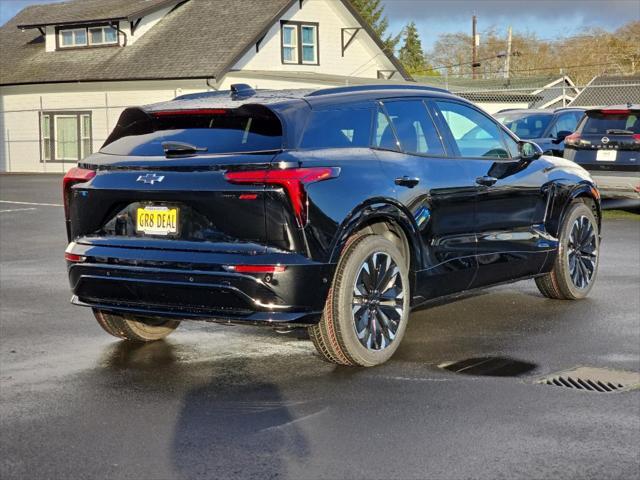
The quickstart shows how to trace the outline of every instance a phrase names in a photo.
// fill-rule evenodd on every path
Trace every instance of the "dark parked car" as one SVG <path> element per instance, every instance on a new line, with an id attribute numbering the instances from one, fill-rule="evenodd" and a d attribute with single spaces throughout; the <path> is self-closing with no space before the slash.
<path id="1" fill-rule="evenodd" d="M 588 173 L 573 162 L 543 155 L 537 145 L 522 141 L 473 104 L 442 90 L 407 86 L 344 87 L 313 92 L 289 91 L 252 91 L 248 86 L 234 86 L 231 96 L 219 92 L 181 97 L 168 103 L 127 109 L 100 151 L 87 158 L 65 176 L 64 188 L 69 245 L 65 252 L 74 304 L 91 307 L 100 325 L 110 334 L 132 341 L 152 341 L 166 336 L 184 319 L 263 325 L 287 329 L 306 327 L 321 356 L 338 364 L 372 366 L 390 359 L 404 334 L 412 307 L 472 289 L 534 277 L 543 295 L 557 299 L 578 299 L 588 295 L 597 275 L 600 234 L 600 196 Z M 471 140 L 465 135 L 476 127 L 484 133 Z"/>
<path id="2" fill-rule="evenodd" d="M 562 157 L 564 149 L 564 138 L 574 132 L 584 113 L 584 109 L 578 108 L 562 108 L 554 110 L 534 109 L 517 109 L 502 111 L 494 116 L 521 139 L 532 141 L 539 145 L 545 154 Z"/>
<path id="3" fill-rule="evenodd" d="M 564 157 L 579 164 L 590 172 L 602 191 L 603 198 L 627 200 L 624 206 L 640 208 L 640 105 L 629 104 L 588 110 L 574 133 L 565 139 L 566 147 Z"/>

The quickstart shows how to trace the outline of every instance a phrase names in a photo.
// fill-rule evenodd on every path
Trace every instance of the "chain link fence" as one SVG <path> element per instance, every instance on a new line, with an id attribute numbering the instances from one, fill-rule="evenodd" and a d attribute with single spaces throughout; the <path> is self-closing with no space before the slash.
<path id="1" fill-rule="evenodd" d="M 640 76 L 624 77 L 596 78 L 586 85 L 575 85 L 566 77 L 562 77 L 555 83 L 538 86 L 533 84 L 525 86 L 510 86 L 507 80 L 498 81 L 449 79 L 439 77 L 435 79 L 420 79 L 420 83 L 427 85 L 444 88 L 479 105 L 492 114 L 501 110 L 513 108 L 532 109 L 552 109 L 568 107 L 593 108 L 613 105 L 640 104 Z M 516 84 L 525 82 L 512 82 Z"/>

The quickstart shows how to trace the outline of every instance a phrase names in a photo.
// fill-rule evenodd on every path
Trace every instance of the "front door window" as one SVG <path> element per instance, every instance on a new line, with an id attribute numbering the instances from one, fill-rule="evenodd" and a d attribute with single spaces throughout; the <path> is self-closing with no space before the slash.
<path id="1" fill-rule="evenodd" d="M 510 154 L 503 141 L 503 135 L 497 124 L 488 117 L 473 108 L 456 102 L 436 101 L 436 105 L 442 118 L 448 127 L 453 141 L 457 147 L 459 156 L 469 158 L 510 158 Z"/>

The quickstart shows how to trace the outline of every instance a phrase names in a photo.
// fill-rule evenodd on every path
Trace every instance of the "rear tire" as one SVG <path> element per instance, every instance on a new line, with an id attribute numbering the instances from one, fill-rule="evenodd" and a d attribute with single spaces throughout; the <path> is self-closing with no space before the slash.
<path id="1" fill-rule="evenodd" d="M 364 235 L 352 238 L 348 243 L 338 264 L 333 283 L 328 296 L 322 318 L 318 325 L 309 328 L 309 335 L 320 355 L 329 362 L 344 365 L 369 367 L 384 363 L 395 353 L 405 333 L 409 315 L 410 290 L 407 261 L 394 243 L 379 235 Z"/>
<path id="2" fill-rule="evenodd" d="M 164 338 L 174 331 L 179 325 L 181 321 L 173 320 L 167 320 L 163 322 L 155 323 L 145 323 L 142 318 L 112 313 L 94 309 L 93 311 L 99 325 L 109 334 L 127 341 L 143 343 L 159 340 Z M 150 318 L 147 322 L 154 322 Z"/>
<path id="3" fill-rule="evenodd" d="M 558 253 L 551 272 L 535 280 L 539 290 L 546 297 L 554 299 L 575 300 L 584 298 L 589 294 L 596 280 L 599 262 L 599 237 L 598 222 L 590 207 L 581 201 L 572 204 L 567 212 L 560 229 L 559 246 Z"/>

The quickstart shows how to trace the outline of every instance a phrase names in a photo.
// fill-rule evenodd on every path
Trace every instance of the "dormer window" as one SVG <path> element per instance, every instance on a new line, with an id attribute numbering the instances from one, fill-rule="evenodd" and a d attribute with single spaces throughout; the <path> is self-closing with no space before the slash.
<path id="1" fill-rule="evenodd" d="M 87 46 L 87 33 L 86 29 L 70 29 L 68 30 L 62 30 L 59 32 L 60 38 L 60 47 L 72 47 Z"/>
<path id="2" fill-rule="evenodd" d="M 93 27 L 88 29 L 89 35 L 89 41 L 91 45 L 95 45 L 118 44 L 118 33 L 114 27 L 108 26 L 103 26 L 101 27 Z"/>
<path id="3" fill-rule="evenodd" d="M 95 26 L 88 26 L 69 28 L 56 28 L 57 32 L 58 48 L 62 49 L 67 48 L 75 48 L 118 45 L 118 31 L 113 26 L 107 25 L 97 25 Z"/>

